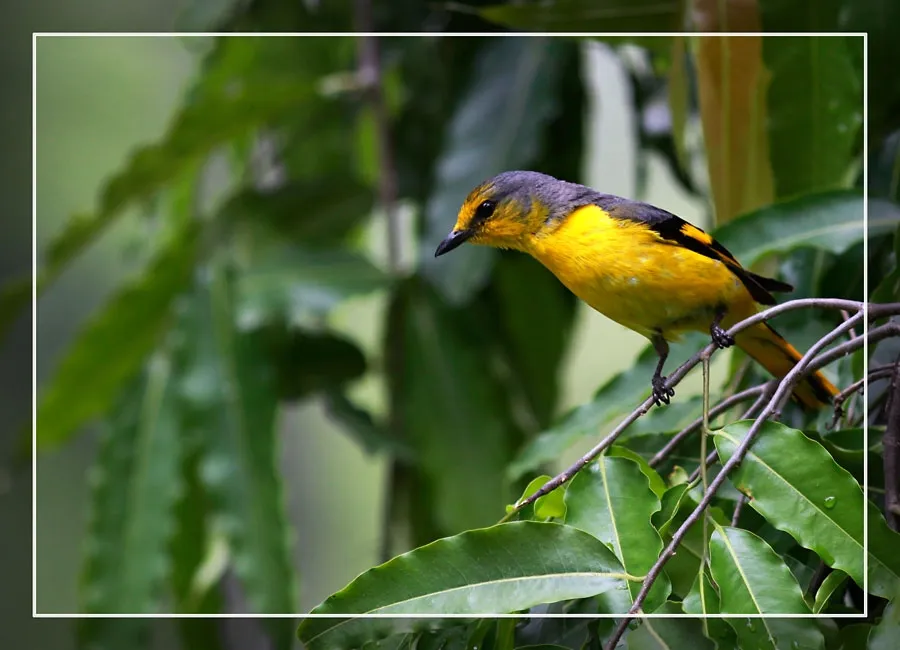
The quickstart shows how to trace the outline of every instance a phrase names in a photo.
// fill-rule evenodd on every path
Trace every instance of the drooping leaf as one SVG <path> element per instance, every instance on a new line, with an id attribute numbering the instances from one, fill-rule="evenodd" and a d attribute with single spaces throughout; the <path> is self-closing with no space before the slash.
<path id="1" fill-rule="evenodd" d="M 767 112 L 766 96 L 769 80 L 762 58 L 763 38 L 758 35 L 698 37 L 694 42 L 699 98 L 711 191 L 715 207 L 716 224 L 724 224 L 741 214 L 768 204 L 773 196 L 772 171 L 766 134 Z M 696 30 L 704 32 L 723 31 L 761 32 L 758 3 L 719 2 L 715 0 L 693 0 L 692 15 Z"/>
<path id="2" fill-rule="evenodd" d="M 456 215 L 466 196 L 475 186 L 502 171 L 526 167 L 539 153 L 542 130 L 560 109 L 556 96 L 556 88 L 565 49 L 572 44 L 545 38 L 497 39 L 481 53 L 472 77 L 473 82 L 457 109 L 446 135 L 444 151 L 437 163 L 435 189 L 425 207 L 425 229 L 422 252 L 423 273 L 448 301 L 459 304 L 486 282 L 495 251 L 473 246 L 464 246 L 450 254 L 435 260 L 432 255 L 438 244 L 452 230 Z"/>
<path id="3" fill-rule="evenodd" d="M 861 82 L 853 65 L 850 49 L 857 48 L 857 58 L 862 59 L 863 38 L 857 37 L 836 37 L 810 34 L 763 39 L 763 59 L 772 76 L 768 96 L 768 138 L 777 197 L 792 197 L 846 186 L 858 132 L 862 125 L 863 103 Z M 803 2 L 801 10 L 811 24 L 807 29 L 818 31 L 835 31 L 839 4 L 827 1 L 813 3 Z M 780 22 L 778 13 L 798 10 L 790 3 L 762 0 L 764 24 Z"/>
<path id="4" fill-rule="evenodd" d="M 311 249 L 295 247 L 284 247 L 265 252 L 243 270 L 238 279 L 240 321 L 243 327 L 251 327 L 282 316 L 293 324 L 311 324 L 319 322 L 324 315 L 344 299 L 388 287 L 389 277 L 360 254 L 343 249 Z"/>
<path id="5" fill-rule="evenodd" d="M 717 526 L 710 540 L 710 565 L 712 576 L 719 588 L 721 612 L 732 614 L 810 614 L 809 608 L 803 599 L 800 587 L 786 565 L 764 540 L 748 531 L 736 528 Z M 758 618 L 754 619 L 727 619 L 737 635 L 741 646 L 768 648 L 824 648 L 824 639 L 813 619 L 780 619 Z"/>
<path id="6" fill-rule="evenodd" d="M 645 575 L 657 560 L 662 549 L 662 540 L 651 522 L 652 515 L 660 508 L 659 499 L 651 489 L 648 480 L 637 463 L 630 459 L 603 454 L 575 477 L 566 492 L 566 524 L 579 528 L 595 536 L 613 551 L 631 575 Z M 614 612 L 626 612 L 640 590 L 641 584 L 628 582 L 628 593 L 613 592 L 600 597 L 602 610 L 608 607 Z M 643 606 L 644 612 L 653 612 L 667 599 L 670 587 L 666 576 L 661 576 L 654 584 Z"/>
<path id="7" fill-rule="evenodd" d="M 796 430 L 774 422 L 765 424 L 750 451 L 731 477 L 737 487 L 751 496 L 749 504 L 777 528 L 790 534 L 799 544 L 816 552 L 826 564 L 843 571 L 862 587 L 865 578 L 863 573 L 864 509 L 866 502 L 861 489 L 851 475 L 834 461 L 825 449 Z M 888 545 L 900 541 L 900 535 L 889 530 L 875 507 L 869 506 L 868 571 L 868 590 L 877 595 L 890 596 L 900 583 L 900 564 L 896 555 L 887 551 Z M 751 425 L 750 421 L 741 421 L 715 432 L 714 440 L 721 459 L 727 462 Z"/>
<path id="8" fill-rule="evenodd" d="M 416 621 L 405 618 L 360 619 L 354 614 L 418 614 L 438 617 L 450 613 L 477 616 L 492 613 L 520 611 L 538 604 L 593 596 L 616 587 L 624 574 L 621 566 L 612 553 L 597 539 L 577 529 L 559 524 L 521 521 L 470 531 L 434 542 L 367 571 L 313 610 L 315 614 L 347 614 L 346 618 L 304 619 L 298 630 L 299 639 L 311 650 L 348 646 L 367 638 L 379 637 L 416 629 Z M 437 621 L 446 625 L 452 620 Z"/>
<path id="9" fill-rule="evenodd" d="M 900 222 L 900 207 L 883 200 L 869 199 L 868 228 L 864 228 L 862 195 L 853 191 L 831 191 L 784 201 L 743 216 L 716 230 L 715 236 L 725 246 L 746 266 L 751 266 L 771 253 L 787 253 L 801 247 L 813 247 L 836 253 L 840 253 L 867 236 L 871 237 L 894 231 Z"/>
<path id="10" fill-rule="evenodd" d="M 514 376 L 520 384 L 539 427 L 547 427 L 554 415 L 560 388 L 559 377 L 563 355 L 570 340 L 576 305 L 575 298 L 552 274 L 525 255 L 501 255 L 495 266 L 491 302 L 498 311 L 499 331 L 498 338 L 505 351 Z"/>
<path id="11" fill-rule="evenodd" d="M 234 567 L 252 611 L 262 613 L 291 613 L 296 611 L 296 578 L 289 550 L 289 531 L 283 510 L 282 486 L 276 463 L 277 441 L 275 427 L 277 400 L 275 369 L 266 355 L 266 349 L 258 331 L 242 332 L 236 328 L 234 281 L 223 269 L 216 269 L 209 284 L 198 289 L 193 300 L 190 336 L 193 358 L 182 388 L 183 401 L 195 414 L 195 425 L 202 440 L 203 455 L 199 470 L 203 488 L 209 496 L 211 522 L 224 535 L 231 552 Z"/>
<path id="12" fill-rule="evenodd" d="M 91 514 L 82 579 L 82 607 L 85 612 L 105 614 L 119 613 L 146 614 L 161 610 L 162 585 L 167 571 L 167 545 L 173 529 L 172 509 L 178 493 L 178 470 L 181 452 L 174 400 L 171 360 L 161 354 L 150 361 L 145 372 L 126 391 L 106 425 L 96 464 L 91 471 L 92 492 Z"/>
<path id="13" fill-rule="evenodd" d="M 190 222 L 171 237 L 141 274 L 121 287 L 108 301 L 82 328 L 63 356 L 54 375 L 42 389 L 37 412 L 37 443 L 40 448 L 47 449 L 63 443 L 81 426 L 106 412 L 127 380 L 133 377 L 158 341 L 161 334 L 169 322 L 170 308 L 175 298 L 189 283 L 197 256 L 197 227 Z"/>
<path id="14" fill-rule="evenodd" d="M 417 467 L 430 495 L 429 513 L 443 535 L 490 524 L 497 520 L 511 497 L 502 475 L 519 434 L 513 424 L 501 382 L 486 368 L 486 346 L 472 331 L 463 311 L 448 308 L 428 285 L 416 278 L 398 287 L 389 317 L 386 345 L 399 344 L 402 348 L 389 374 L 402 428 L 402 437 L 412 448 L 418 461 Z"/>
<path id="15" fill-rule="evenodd" d="M 697 650 L 714 650 L 716 644 L 704 635 L 701 621 L 684 616 L 684 612 L 678 604 L 673 602 L 665 602 L 657 613 L 673 615 L 673 618 L 648 618 L 643 620 L 639 627 L 629 632 L 625 639 L 626 649 L 631 650 L 672 650 L 678 648 L 693 648 Z"/>

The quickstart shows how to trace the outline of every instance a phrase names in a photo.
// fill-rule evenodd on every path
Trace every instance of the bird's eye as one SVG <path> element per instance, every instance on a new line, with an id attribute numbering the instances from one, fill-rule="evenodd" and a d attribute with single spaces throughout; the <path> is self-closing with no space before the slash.
<path id="1" fill-rule="evenodd" d="M 496 207 L 496 202 L 489 200 L 485 200 L 476 208 L 474 218 L 479 221 L 484 221 L 492 215 Z"/>

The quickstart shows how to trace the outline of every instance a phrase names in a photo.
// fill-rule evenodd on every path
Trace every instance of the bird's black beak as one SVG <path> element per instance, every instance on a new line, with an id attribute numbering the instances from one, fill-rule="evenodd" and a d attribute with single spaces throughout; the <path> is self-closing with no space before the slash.
<path id="1" fill-rule="evenodd" d="M 437 257 L 453 250 L 469 239 L 474 234 L 473 230 L 457 230 L 451 231 L 447 237 L 438 245 L 434 255 Z"/>

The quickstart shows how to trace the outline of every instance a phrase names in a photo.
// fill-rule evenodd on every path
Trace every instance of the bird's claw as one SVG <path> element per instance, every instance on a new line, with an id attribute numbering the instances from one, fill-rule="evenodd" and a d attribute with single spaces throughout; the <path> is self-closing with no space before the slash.
<path id="1" fill-rule="evenodd" d="M 652 393 L 653 401 L 656 406 L 660 406 L 664 404 L 668 405 L 675 393 L 674 388 L 667 387 L 666 382 L 666 378 L 661 376 L 654 376 L 652 379 Z"/>
<path id="2" fill-rule="evenodd" d="M 728 334 L 722 327 L 715 323 L 710 329 L 711 339 L 718 348 L 723 349 L 730 347 L 735 344 L 734 337 Z"/>

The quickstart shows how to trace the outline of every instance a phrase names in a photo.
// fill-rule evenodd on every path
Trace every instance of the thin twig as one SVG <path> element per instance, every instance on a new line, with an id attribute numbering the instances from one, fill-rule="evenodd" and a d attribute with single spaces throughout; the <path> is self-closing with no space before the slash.
<path id="1" fill-rule="evenodd" d="M 860 379 L 854 382 L 840 392 L 834 399 L 834 415 L 831 423 L 830 428 L 834 428 L 843 415 L 843 404 L 852 396 L 859 391 L 863 391 L 868 382 L 890 377 L 894 371 L 894 365 L 884 365 L 870 370 L 867 376 Z"/>
<path id="2" fill-rule="evenodd" d="M 742 493 L 739 498 L 735 505 L 731 520 L 731 527 L 737 527 L 742 509 L 747 502 L 749 497 Z"/>
<path id="3" fill-rule="evenodd" d="M 843 321 L 848 321 L 851 316 L 847 310 L 841 310 L 840 313 Z M 851 328 L 851 329 L 848 333 L 848 337 L 851 339 L 857 337 L 855 329 Z"/>
<path id="4" fill-rule="evenodd" d="M 885 495 L 884 499 L 887 523 L 893 530 L 900 530 L 900 359 L 895 365 L 891 381 L 889 401 L 887 408 L 887 422 L 884 434 L 882 439 L 885 488 Z"/>
<path id="5" fill-rule="evenodd" d="M 867 312 L 870 319 L 889 315 L 900 314 L 900 303 L 870 305 L 860 302 L 841 299 L 808 298 L 790 301 L 768 308 L 734 325 L 728 330 L 728 334 L 733 337 L 738 333 L 770 318 L 786 312 L 804 308 L 841 309 L 857 312 Z M 637 419 L 648 412 L 654 402 L 652 394 L 625 418 L 615 429 L 589 451 L 564 471 L 553 478 L 532 494 L 518 502 L 498 523 L 506 522 L 519 511 L 570 480 L 585 466 L 611 445 Z M 691 369 L 697 365 L 703 357 L 713 354 L 718 348 L 714 343 L 710 343 L 691 357 L 668 376 L 665 388 L 671 388 L 677 385 Z"/>
<path id="6" fill-rule="evenodd" d="M 712 482 L 698 505 L 674 534 L 672 539 L 648 573 L 626 617 L 622 618 L 607 645 L 607 650 L 614 650 L 628 624 L 629 618 L 640 612 L 644 600 L 669 559 L 674 555 L 683 538 L 691 528 L 701 517 L 719 488 L 734 468 L 742 461 L 765 422 L 780 410 L 794 388 L 805 375 L 813 371 L 813 362 L 821 350 L 843 335 L 851 328 L 863 321 L 864 313 L 857 313 L 849 320 L 841 324 L 815 343 L 780 382 L 778 388 L 766 406 L 754 421 L 743 440 Z M 839 346 L 850 345 L 862 346 L 857 337 Z"/>

